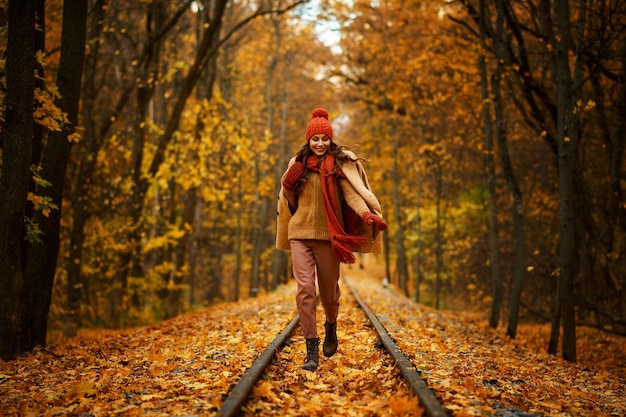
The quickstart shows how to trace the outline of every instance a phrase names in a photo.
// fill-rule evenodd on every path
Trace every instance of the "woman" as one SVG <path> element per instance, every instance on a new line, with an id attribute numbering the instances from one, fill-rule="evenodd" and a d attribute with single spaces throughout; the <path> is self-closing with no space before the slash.
<path id="1" fill-rule="evenodd" d="M 323 352 L 326 357 L 331 357 L 336 353 L 338 345 L 336 330 L 340 293 L 339 283 L 340 263 L 354 263 L 355 258 L 352 252 L 381 252 L 380 231 L 385 230 L 387 225 L 381 216 L 380 204 L 372 192 L 365 172 L 359 158 L 345 147 L 333 143 L 333 131 L 328 119 L 328 112 L 324 109 L 315 109 L 306 130 L 306 143 L 289 163 L 287 171 L 283 175 L 278 201 L 277 248 L 291 251 L 294 276 L 298 286 L 296 298 L 302 329 L 306 342 L 307 355 L 303 369 L 316 370 L 319 360 L 319 341 L 316 323 L 316 275 L 318 283 L 320 299 L 324 309 L 326 319 Z"/>

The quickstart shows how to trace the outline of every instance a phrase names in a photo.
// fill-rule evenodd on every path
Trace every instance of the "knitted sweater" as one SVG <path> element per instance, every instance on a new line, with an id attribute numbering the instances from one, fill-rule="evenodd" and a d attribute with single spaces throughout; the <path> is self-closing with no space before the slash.
<path id="1" fill-rule="evenodd" d="M 320 174 L 312 171 L 307 173 L 306 180 L 302 184 L 297 198 L 294 192 L 281 188 L 278 198 L 277 248 L 283 250 L 290 250 L 289 239 L 307 239 L 330 240 L 324 206 Z M 360 235 L 368 237 L 371 243 L 352 249 L 356 252 L 382 252 L 381 234 L 375 229 L 365 224 L 361 219 L 363 214 L 368 210 L 381 216 L 381 211 L 379 202 L 371 191 L 367 177 L 361 163 L 357 161 L 353 163 L 345 163 L 340 166 L 347 178 L 339 178 L 335 197 L 339 203 L 340 208 L 344 201 L 358 216 L 360 220 L 357 229 Z M 295 158 L 291 159 L 289 167 L 295 162 Z M 344 227 L 343 218 L 340 214 L 340 221 Z"/>

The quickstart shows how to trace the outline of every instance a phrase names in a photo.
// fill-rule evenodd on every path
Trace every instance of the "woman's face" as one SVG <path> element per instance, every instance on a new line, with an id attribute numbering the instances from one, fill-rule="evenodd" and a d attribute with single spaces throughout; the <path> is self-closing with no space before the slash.
<path id="1" fill-rule="evenodd" d="M 330 146 L 331 142 L 330 138 L 324 134 L 316 134 L 309 139 L 309 145 L 312 152 L 319 157 L 323 156 L 328 150 Z"/>

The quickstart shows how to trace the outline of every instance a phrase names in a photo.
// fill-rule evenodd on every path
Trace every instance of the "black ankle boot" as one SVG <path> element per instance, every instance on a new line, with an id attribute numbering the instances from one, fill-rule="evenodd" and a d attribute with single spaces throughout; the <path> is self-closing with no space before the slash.
<path id="1" fill-rule="evenodd" d="M 337 322 L 331 323 L 326 322 L 324 326 L 326 331 L 323 346 L 323 352 L 326 357 L 331 357 L 336 353 L 338 345 L 338 341 L 336 332 L 337 326 Z"/>
<path id="2" fill-rule="evenodd" d="M 320 342 L 319 338 L 307 338 L 306 341 L 306 347 L 307 351 L 306 362 L 302 368 L 306 370 L 313 370 L 317 369 L 319 360 L 319 346 Z"/>

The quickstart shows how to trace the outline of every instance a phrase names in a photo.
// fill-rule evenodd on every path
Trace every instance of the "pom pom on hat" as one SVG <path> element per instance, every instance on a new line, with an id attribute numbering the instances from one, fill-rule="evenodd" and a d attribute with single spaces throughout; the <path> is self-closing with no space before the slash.
<path id="1" fill-rule="evenodd" d="M 329 115 L 327 110 L 323 108 L 317 108 L 312 111 L 312 118 L 316 118 L 321 117 L 325 118 L 327 120 L 329 119 Z"/>
<path id="2" fill-rule="evenodd" d="M 329 115 L 327 110 L 322 108 L 315 108 L 312 113 L 312 118 L 307 127 L 306 132 L 306 139 L 307 141 L 313 136 L 317 134 L 324 134 L 332 140 L 333 138 L 333 132 L 332 127 L 328 120 L 329 119 Z"/>

